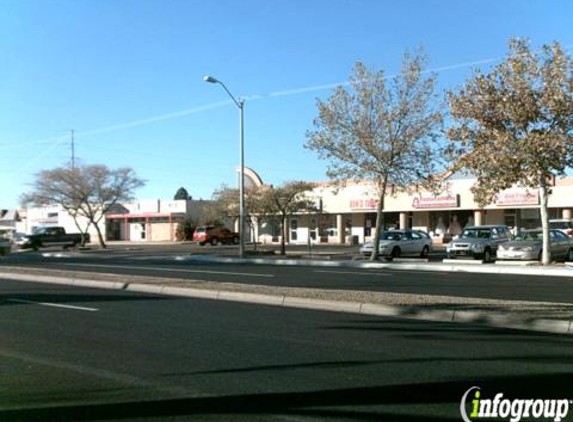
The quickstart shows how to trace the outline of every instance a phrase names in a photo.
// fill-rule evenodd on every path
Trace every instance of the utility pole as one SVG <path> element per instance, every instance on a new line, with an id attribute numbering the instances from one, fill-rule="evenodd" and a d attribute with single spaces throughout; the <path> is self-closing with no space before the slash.
<path id="1" fill-rule="evenodd" d="M 71 164 L 72 170 L 75 170 L 75 145 L 74 134 L 74 130 L 71 130 Z"/>

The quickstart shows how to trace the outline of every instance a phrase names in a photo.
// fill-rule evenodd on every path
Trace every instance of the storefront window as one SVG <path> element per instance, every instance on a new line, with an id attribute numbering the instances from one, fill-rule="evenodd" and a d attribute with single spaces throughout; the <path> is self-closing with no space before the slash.
<path id="1" fill-rule="evenodd" d="M 428 230 L 435 235 L 444 235 L 448 234 L 452 236 L 457 236 L 465 226 L 473 224 L 473 211 L 469 210 L 456 210 L 452 211 L 431 211 L 429 214 L 429 225 Z"/>

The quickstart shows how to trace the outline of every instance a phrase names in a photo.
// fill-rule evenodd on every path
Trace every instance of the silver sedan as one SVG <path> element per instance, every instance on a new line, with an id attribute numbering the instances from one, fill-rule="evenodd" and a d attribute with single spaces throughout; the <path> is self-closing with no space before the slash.
<path id="1" fill-rule="evenodd" d="M 521 231 L 513 240 L 500 245 L 497 252 L 497 260 L 540 260 L 542 253 L 542 241 L 543 237 L 541 229 Z M 559 230 L 553 229 L 549 231 L 550 237 L 550 246 L 552 258 L 556 260 L 560 260 L 573 261 L 573 240 Z"/>
<path id="2" fill-rule="evenodd" d="M 405 255 L 427 257 L 432 248 L 432 240 L 428 234 L 420 230 L 393 230 L 383 232 L 380 238 L 379 247 L 379 255 L 392 258 Z M 365 243 L 360 250 L 361 253 L 367 256 L 371 255 L 374 247 L 374 242 L 370 241 Z"/>

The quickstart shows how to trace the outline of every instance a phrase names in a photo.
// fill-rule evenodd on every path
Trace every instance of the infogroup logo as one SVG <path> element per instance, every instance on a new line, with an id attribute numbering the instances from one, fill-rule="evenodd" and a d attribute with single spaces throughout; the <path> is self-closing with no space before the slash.
<path id="1" fill-rule="evenodd" d="M 523 419 L 532 419 L 552 420 L 555 422 L 559 422 L 568 415 L 569 405 L 573 402 L 567 399 L 510 399 L 504 398 L 504 393 L 498 393 L 494 395 L 493 399 L 487 399 L 482 397 L 481 387 L 475 386 L 467 390 L 462 397 L 460 404 L 460 411 L 462 418 L 465 422 L 474 422 L 483 418 L 495 418 L 508 419 L 512 422 L 519 422 Z M 468 400 L 472 400 L 469 404 L 469 415 L 468 412 Z"/>

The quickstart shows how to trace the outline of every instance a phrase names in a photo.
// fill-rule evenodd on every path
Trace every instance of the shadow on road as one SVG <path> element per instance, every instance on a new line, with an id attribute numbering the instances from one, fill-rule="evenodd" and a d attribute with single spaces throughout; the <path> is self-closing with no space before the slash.
<path id="1" fill-rule="evenodd" d="M 117 403 L 64 406 L 52 408 L 31 408 L 19 410 L 0 411 L 0 421 L 36 421 L 69 422 L 109 420 L 134 420 L 138 418 L 164 418 L 183 415 L 198 421 L 205 415 L 220 415 L 222 421 L 232 415 L 285 415 L 324 420 L 351 420 L 402 421 L 459 421 L 459 401 L 464 393 L 474 384 L 474 380 L 463 380 L 453 381 L 316 391 L 225 396 L 175 399 L 152 401 L 138 401 Z M 567 398 L 572 392 L 566 387 L 573 375 L 568 373 L 491 378 L 479 384 L 483 394 L 489 397 L 501 391 L 506 397 L 521 398 Z M 385 410 L 384 406 L 405 406 L 398 412 Z"/>

